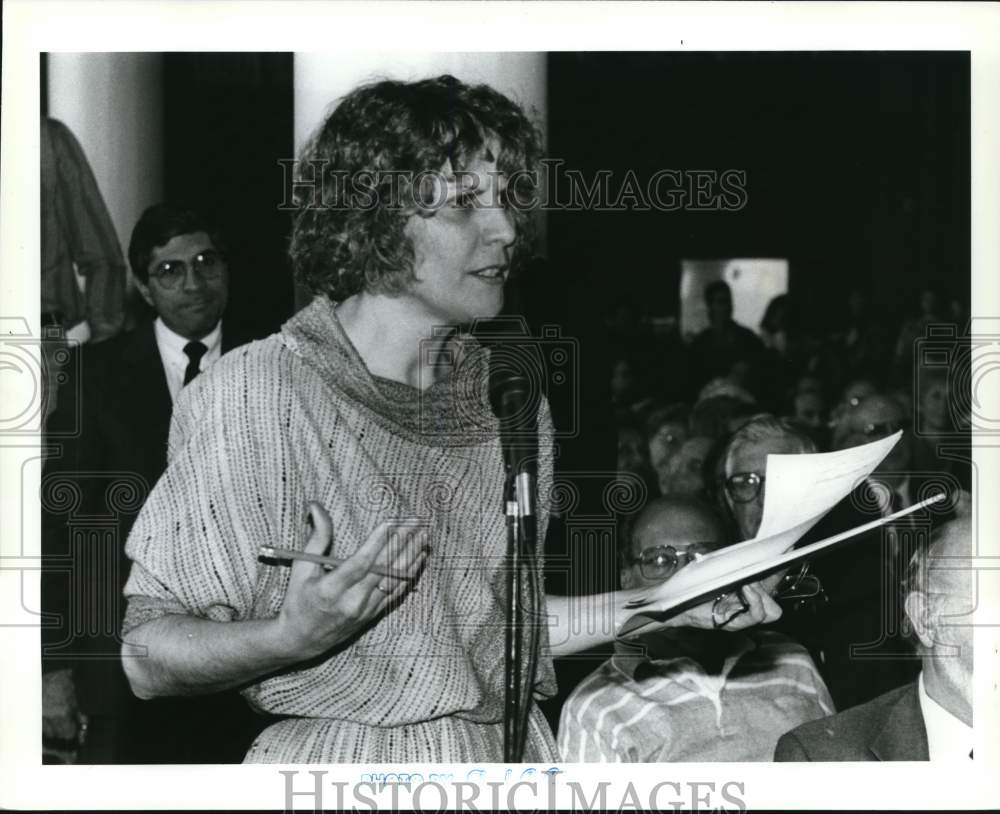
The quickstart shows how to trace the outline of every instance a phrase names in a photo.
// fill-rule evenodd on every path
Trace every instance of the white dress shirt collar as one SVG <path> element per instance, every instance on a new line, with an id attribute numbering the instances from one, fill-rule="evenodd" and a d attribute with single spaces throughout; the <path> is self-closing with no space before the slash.
<path id="1" fill-rule="evenodd" d="M 973 748 L 973 729 L 945 709 L 926 693 L 922 672 L 918 680 L 919 702 L 926 729 L 929 757 L 930 761 L 941 760 L 968 760 Z"/>
<path id="2" fill-rule="evenodd" d="M 190 360 L 183 348 L 191 341 L 174 332 L 166 326 L 162 319 L 158 317 L 154 322 L 154 333 L 172 402 L 174 401 L 183 386 L 184 373 Z M 203 371 L 221 356 L 221 344 L 222 324 L 221 320 L 209 334 L 199 340 L 208 349 L 199 362 L 199 371 Z"/>

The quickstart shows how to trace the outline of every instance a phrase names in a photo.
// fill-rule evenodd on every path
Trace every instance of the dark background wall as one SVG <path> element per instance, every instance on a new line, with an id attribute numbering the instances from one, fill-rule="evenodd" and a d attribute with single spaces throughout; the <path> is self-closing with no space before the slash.
<path id="1" fill-rule="evenodd" d="M 231 278 L 230 316 L 263 332 L 276 330 L 292 312 L 293 290 L 286 250 L 290 226 L 289 215 L 277 209 L 284 196 L 284 177 L 278 160 L 294 158 L 292 53 L 168 53 L 164 61 L 164 112 L 165 194 L 169 199 L 183 200 L 219 218 L 229 243 Z"/>
<path id="2" fill-rule="evenodd" d="M 891 312 L 914 310 L 919 284 L 936 280 L 967 301 L 969 294 L 970 106 L 969 59 L 966 53 L 554 53 L 549 60 L 549 153 L 587 175 L 608 168 L 617 176 L 632 168 L 641 179 L 660 169 L 746 170 L 748 202 L 740 212 L 552 213 L 549 220 L 549 257 L 605 303 L 615 294 L 629 296 L 655 313 L 676 312 L 680 259 L 687 257 L 777 256 L 790 258 L 792 290 L 820 321 L 829 317 L 853 283 L 868 285 L 873 301 Z"/>

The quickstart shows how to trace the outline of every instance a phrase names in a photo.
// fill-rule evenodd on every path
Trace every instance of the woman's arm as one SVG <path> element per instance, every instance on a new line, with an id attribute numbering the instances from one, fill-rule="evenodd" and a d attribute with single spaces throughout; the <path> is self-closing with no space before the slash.
<path id="1" fill-rule="evenodd" d="M 583 596 L 546 596 L 548 610 L 550 654 L 555 657 L 570 655 L 611 641 L 632 612 L 620 610 L 621 595 L 617 592 Z M 755 582 L 743 586 L 742 591 L 749 607 L 747 612 L 731 617 L 739 607 L 722 609 L 723 618 L 733 618 L 725 626 L 727 632 L 777 620 L 781 615 L 781 609 L 765 586 Z M 709 601 L 672 616 L 662 622 L 660 627 L 690 627 L 711 629 L 714 625 L 712 614 L 714 601 Z M 733 595 L 732 600 L 738 603 L 738 598 Z"/>
<path id="2" fill-rule="evenodd" d="M 124 669 L 133 690 L 139 698 L 202 694 L 234 687 L 322 654 L 355 636 L 408 591 L 427 559 L 426 531 L 415 523 L 399 520 L 380 524 L 357 551 L 332 572 L 312 563 L 296 560 L 292 565 L 288 588 L 279 615 L 270 619 L 218 622 L 184 614 L 167 614 L 130 630 L 122 649 Z M 304 550 L 322 555 L 331 543 L 332 525 L 328 514 L 318 503 L 309 504 L 314 529 Z M 389 567 L 407 575 L 410 579 L 399 579 L 377 573 Z M 388 563 L 389 550 L 397 553 Z"/>

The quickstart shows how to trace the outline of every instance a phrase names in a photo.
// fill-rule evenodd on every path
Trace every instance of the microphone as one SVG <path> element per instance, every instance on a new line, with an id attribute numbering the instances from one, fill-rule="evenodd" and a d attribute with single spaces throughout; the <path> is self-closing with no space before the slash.
<path id="1" fill-rule="evenodd" d="M 538 445 L 537 430 L 538 386 L 533 387 L 531 381 L 523 372 L 503 365 L 500 353 L 495 348 L 490 357 L 490 385 L 489 390 L 491 406 L 500 424 L 500 440 L 509 480 L 516 484 L 516 492 L 521 517 L 535 516 L 534 501 Z"/>

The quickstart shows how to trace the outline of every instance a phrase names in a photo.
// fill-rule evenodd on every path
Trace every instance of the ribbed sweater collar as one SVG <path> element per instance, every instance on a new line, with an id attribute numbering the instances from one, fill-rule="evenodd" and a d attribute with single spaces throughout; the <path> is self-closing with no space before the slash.
<path id="1" fill-rule="evenodd" d="M 468 335 L 457 336 L 447 374 L 425 390 L 372 375 L 340 323 L 333 302 L 326 296 L 320 295 L 282 326 L 283 342 L 318 374 L 324 383 L 369 413 L 383 426 L 416 442 L 432 446 L 448 446 L 484 443 L 496 438 L 497 428 L 488 401 L 488 351 Z"/>

